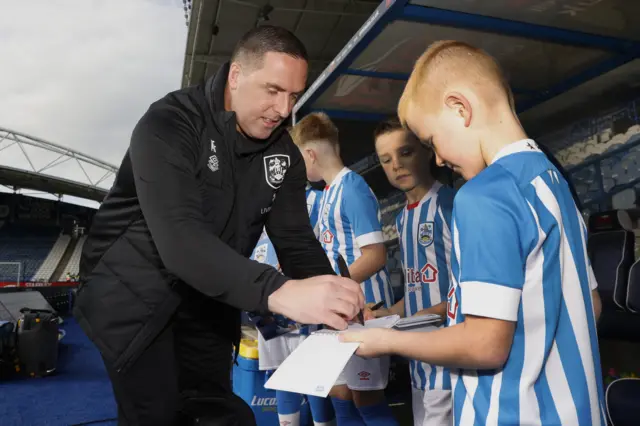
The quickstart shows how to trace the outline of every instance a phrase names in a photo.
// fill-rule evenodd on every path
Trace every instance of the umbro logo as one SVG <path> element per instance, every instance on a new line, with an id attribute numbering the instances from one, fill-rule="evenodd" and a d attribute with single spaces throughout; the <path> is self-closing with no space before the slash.
<path id="1" fill-rule="evenodd" d="M 219 161 L 216 155 L 209 156 L 208 167 L 212 172 L 215 172 L 219 170 Z"/>
<path id="2" fill-rule="evenodd" d="M 219 161 L 216 154 L 217 152 L 215 142 L 212 138 L 210 141 L 210 146 L 211 152 L 214 154 L 209 157 L 208 166 L 208 168 L 213 172 L 215 172 L 219 170 Z"/>

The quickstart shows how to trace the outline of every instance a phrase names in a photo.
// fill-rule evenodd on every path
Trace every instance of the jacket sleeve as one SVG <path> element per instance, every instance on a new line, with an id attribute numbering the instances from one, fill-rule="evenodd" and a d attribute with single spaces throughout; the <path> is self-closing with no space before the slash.
<path id="1" fill-rule="evenodd" d="M 288 280 L 271 267 L 245 258 L 219 239 L 206 223 L 201 210 L 202 200 L 196 174 L 196 168 L 200 154 L 199 137 L 194 127 L 181 111 L 165 107 L 148 110 L 134 130 L 130 146 L 130 155 L 138 200 L 155 245 L 166 268 L 184 282 L 206 295 L 243 310 L 252 311 L 267 311 L 267 297 Z"/>
<path id="2" fill-rule="evenodd" d="M 321 275 L 335 275 L 324 250 L 316 238 L 311 225 L 306 205 L 306 169 L 302 158 L 298 150 L 294 147 L 291 164 L 283 182 L 277 193 L 274 203 L 266 224 L 266 229 L 276 251 L 282 271 L 285 275 L 295 279 L 301 279 Z"/>

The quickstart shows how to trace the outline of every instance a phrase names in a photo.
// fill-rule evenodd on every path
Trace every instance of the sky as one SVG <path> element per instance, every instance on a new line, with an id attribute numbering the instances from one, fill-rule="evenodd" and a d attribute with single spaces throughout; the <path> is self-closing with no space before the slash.
<path id="1" fill-rule="evenodd" d="M 187 33 L 182 0 L 39 0 L 15 1 L 3 0 L 0 16 L 0 127 L 23 133 L 68 147 L 118 166 L 128 146 L 131 131 L 149 105 L 169 92 L 180 88 Z M 0 151 L 0 164 L 24 168 L 29 165 L 19 147 L 15 145 Z M 84 179 L 82 169 L 71 161 L 50 170 L 52 175 L 74 179 Z M 28 147 L 27 151 L 36 168 L 43 166 L 56 158 L 40 149 Z M 95 169 L 87 172 L 93 180 L 102 175 Z M 0 141 L 0 149 L 7 145 Z"/>

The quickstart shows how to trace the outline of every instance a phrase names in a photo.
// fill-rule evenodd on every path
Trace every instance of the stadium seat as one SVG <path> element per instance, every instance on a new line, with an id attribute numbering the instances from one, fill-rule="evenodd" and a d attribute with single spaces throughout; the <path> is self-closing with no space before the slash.
<path id="1" fill-rule="evenodd" d="M 589 218 L 589 225 L 590 235 L 588 241 L 588 250 L 603 305 L 603 310 L 611 309 L 626 310 L 627 288 L 630 269 L 634 261 L 635 236 L 631 230 L 631 220 L 627 212 L 621 210 L 606 212 L 594 215 Z"/>
<path id="2" fill-rule="evenodd" d="M 640 379 L 636 378 L 620 378 L 612 382 L 606 390 L 605 401 L 609 426 L 633 426 L 637 425 L 640 418 L 640 406 L 637 401 L 640 401 Z"/>
<path id="3" fill-rule="evenodd" d="M 19 275 L 22 280 L 31 281 L 53 247 L 58 237 L 60 230 L 54 227 L 17 225 L 13 224 L 3 226 L 0 232 L 0 281 L 17 281 Z"/>
<path id="4" fill-rule="evenodd" d="M 640 314 L 640 259 L 638 259 L 632 266 L 630 269 L 629 274 L 627 289 L 626 302 L 626 307 L 629 312 L 636 314 Z"/>

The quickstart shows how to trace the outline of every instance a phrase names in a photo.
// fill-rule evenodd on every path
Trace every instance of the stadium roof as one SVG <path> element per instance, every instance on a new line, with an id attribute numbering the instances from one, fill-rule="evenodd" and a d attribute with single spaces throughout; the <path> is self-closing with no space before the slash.
<path id="1" fill-rule="evenodd" d="M 67 195 L 89 200 L 101 202 L 113 180 L 118 167 L 71 149 L 22 133 L 0 127 L 0 180 L 0 184 L 14 191 L 27 189 L 44 192 L 58 196 Z"/>
<path id="2" fill-rule="evenodd" d="M 395 113 L 397 102 L 415 61 L 431 42 L 450 39 L 466 41 L 483 48 L 496 57 L 506 71 L 515 94 L 518 109 L 524 120 L 544 120 L 565 110 L 580 107 L 587 101 L 623 86 L 627 88 L 637 87 L 640 80 L 640 30 L 640 2 L 620 0 L 517 0 L 470 1 L 466 0 L 384 0 L 299 101 L 293 111 L 298 115 L 321 108 L 337 118 L 374 121 Z"/>
<path id="3" fill-rule="evenodd" d="M 378 4 L 378 0 L 327 0 L 319 1 L 297 0 L 192 0 L 191 11 L 182 82 L 183 87 L 199 83 L 215 72 L 221 64 L 228 60 L 236 43 L 245 32 L 262 22 L 287 28 L 295 33 L 304 42 L 310 56 L 310 69 L 309 82 L 313 82 L 317 77 L 373 12 Z"/>

